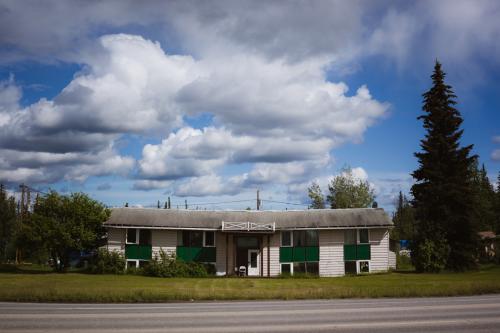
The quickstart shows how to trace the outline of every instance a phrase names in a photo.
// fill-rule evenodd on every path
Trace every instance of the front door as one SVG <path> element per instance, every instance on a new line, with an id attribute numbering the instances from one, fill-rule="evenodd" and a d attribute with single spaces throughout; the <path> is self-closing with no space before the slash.
<path id="1" fill-rule="evenodd" d="M 259 276 L 260 274 L 259 265 L 260 261 L 259 250 L 253 249 L 249 249 L 248 252 L 248 271 L 247 275 L 250 276 Z"/>

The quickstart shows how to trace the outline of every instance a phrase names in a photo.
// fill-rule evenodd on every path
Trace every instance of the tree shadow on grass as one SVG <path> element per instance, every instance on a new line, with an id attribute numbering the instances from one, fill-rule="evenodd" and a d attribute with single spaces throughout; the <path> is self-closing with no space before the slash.
<path id="1" fill-rule="evenodd" d="M 44 274 L 55 273 L 51 266 L 42 265 L 20 264 L 21 265 L 11 264 L 0 264 L 0 273 L 26 274 Z"/>

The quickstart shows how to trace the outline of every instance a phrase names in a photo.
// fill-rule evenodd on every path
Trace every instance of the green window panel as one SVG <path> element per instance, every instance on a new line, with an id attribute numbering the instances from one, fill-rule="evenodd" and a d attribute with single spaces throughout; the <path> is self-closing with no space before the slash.
<path id="1" fill-rule="evenodd" d="M 176 250 L 177 258 L 184 261 L 188 262 L 192 261 L 199 262 L 216 262 L 216 247 L 194 247 L 178 246 Z"/>
<path id="2" fill-rule="evenodd" d="M 365 260 L 370 260 L 371 258 L 371 251 L 370 244 L 360 244 L 356 245 L 346 244 L 344 246 L 344 261 Z"/>
<path id="3" fill-rule="evenodd" d="M 371 258 L 371 252 L 370 245 L 368 244 L 361 244 L 357 246 L 357 260 L 370 260 Z"/>
<path id="4" fill-rule="evenodd" d="M 319 261 L 319 247 L 312 246 L 314 247 L 280 247 L 280 262 L 284 263 L 291 262 L 312 262 Z"/>
<path id="5" fill-rule="evenodd" d="M 198 253 L 197 258 L 196 256 L 195 261 L 200 262 L 208 262 L 212 263 L 216 262 L 216 248 L 214 247 L 202 247 Z"/>
<path id="6" fill-rule="evenodd" d="M 356 245 L 352 244 L 345 244 L 344 247 L 344 261 L 347 261 L 356 260 Z"/>
<path id="7" fill-rule="evenodd" d="M 308 262 L 315 261 L 319 261 L 319 247 L 306 247 L 306 251 L 305 255 L 306 257 L 306 261 L 310 261 Z"/>
<path id="8" fill-rule="evenodd" d="M 280 247 L 280 262 L 293 262 L 293 248 L 291 247 Z"/>
<path id="9" fill-rule="evenodd" d="M 306 261 L 306 248 L 304 247 L 294 247 L 293 250 L 293 261 L 296 262 L 302 262 Z"/>
<path id="10" fill-rule="evenodd" d="M 150 260 L 152 257 L 152 246 L 150 245 L 127 244 L 126 244 L 125 251 L 125 255 L 127 259 L 133 259 Z"/>

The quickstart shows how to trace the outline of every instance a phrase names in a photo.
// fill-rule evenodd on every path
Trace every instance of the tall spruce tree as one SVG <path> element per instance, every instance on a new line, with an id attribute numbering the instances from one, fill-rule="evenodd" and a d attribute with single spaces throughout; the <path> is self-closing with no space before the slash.
<path id="1" fill-rule="evenodd" d="M 477 230 L 474 217 L 474 199 L 471 170 L 476 156 L 471 156 L 472 145 L 461 147 L 460 141 L 463 131 L 460 127 L 463 120 L 456 107 L 456 97 L 451 87 L 444 82 L 445 74 L 441 68 L 441 64 L 436 61 L 432 77 L 433 87 L 424 94 L 423 115 L 418 117 L 427 132 L 421 143 L 421 152 L 415 153 L 420 167 L 411 174 L 416 181 L 411 190 L 414 198 L 415 216 L 417 220 L 415 237 L 412 248 L 412 259 L 418 271 L 438 271 L 445 268 L 456 270 L 465 270 L 475 266 L 475 255 L 477 247 Z"/>

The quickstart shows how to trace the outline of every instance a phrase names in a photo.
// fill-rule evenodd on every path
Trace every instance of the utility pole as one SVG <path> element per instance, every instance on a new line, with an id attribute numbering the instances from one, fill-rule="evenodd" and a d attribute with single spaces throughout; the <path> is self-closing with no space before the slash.
<path id="1" fill-rule="evenodd" d="M 171 209 L 171 201 L 169 196 L 168 199 L 168 209 Z"/>
<path id="2" fill-rule="evenodd" d="M 256 207 L 257 210 L 260 210 L 261 200 L 260 202 L 259 193 L 261 191 L 257 190 L 257 194 Z"/>

